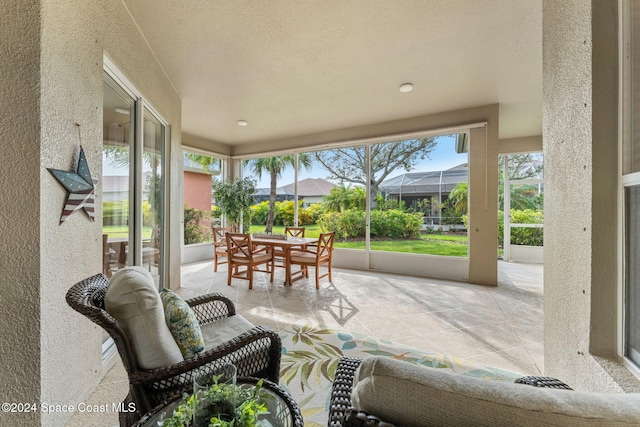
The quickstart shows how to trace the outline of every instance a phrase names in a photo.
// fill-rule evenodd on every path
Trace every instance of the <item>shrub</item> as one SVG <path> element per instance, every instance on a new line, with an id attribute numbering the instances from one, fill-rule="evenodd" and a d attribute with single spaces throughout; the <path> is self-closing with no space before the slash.
<path id="1" fill-rule="evenodd" d="M 274 220 L 274 225 L 294 226 L 294 222 L 293 201 L 279 201 L 275 203 Z M 318 203 L 312 204 L 308 207 L 303 207 L 304 200 L 299 200 L 298 213 L 298 222 L 300 226 L 315 224 L 323 210 L 322 205 Z M 268 201 L 264 201 L 251 207 L 253 225 L 265 225 L 267 220 L 269 203 Z"/>
<path id="2" fill-rule="evenodd" d="M 184 241 L 185 245 L 206 242 L 212 239 L 210 227 L 201 224 L 202 222 L 210 219 L 210 212 L 200 210 L 186 206 L 184 207 Z"/>
<path id="3" fill-rule="evenodd" d="M 143 219 L 143 225 L 147 226 L 151 226 L 154 225 L 154 215 L 151 209 L 151 205 L 148 201 L 144 200 L 142 203 Z"/>
<path id="4" fill-rule="evenodd" d="M 422 223 L 422 213 L 406 213 L 397 209 L 392 210 L 381 211 L 377 210 L 371 212 L 371 235 L 375 237 L 406 238 L 419 237 Z"/>
<path id="5" fill-rule="evenodd" d="M 446 225 L 452 225 L 463 224 L 462 215 L 458 213 L 458 211 L 455 206 L 455 199 L 450 198 L 441 204 L 441 224 Z"/>
<path id="6" fill-rule="evenodd" d="M 341 213 L 337 212 L 330 212 L 321 214 L 317 222 L 323 232 L 330 231 L 335 231 L 335 237 L 340 238 L 344 237 L 342 233 L 340 222 L 341 217 Z"/>
<path id="7" fill-rule="evenodd" d="M 422 216 L 418 213 L 405 213 L 399 210 L 395 209 L 393 210 L 381 211 L 376 210 L 371 212 L 371 237 L 402 238 L 408 238 L 419 237 L 422 221 Z M 364 238 L 366 231 L 365 214 L 364 210 L 350 209 L 343 212 L 332 212 L 326 213 L 320 216 L 318 223 L 323 231 L 336 231 L 336 238 Z"/>
<path id="8" fill-rule="evenodd" d="M 252 225 L 262 225 L 266 224 L 268 213 L 268 209 L 269 201 L 264 201 L 258 204 L 250 206 L 251 211 Z"/>
<path id="9" fill-rule="evenodd" d="M 539 228 L 511 227 L 511 244 L 516 245 L 543 246 L 543 229 Z M 521 210 L 511 209 L 510 214 L 511 224 L 543 224 L 543 213 L 540 211 L 536 211 L 529 209 Z M 504 246 L 504 213 L 498 210 L 498 240 L 500 245 Z"/>
<path id="10" fill-rule="evenodd" d="M 307 207 L 301 206 L 304 204 L 304 200 L 300 200 L 300 205 L 298 209 L 298 222 L 300 226 L 304 226 L 314 224 L 317 222 L 318 217 L 322 211 L 317 204 L 313 204 Z"/>
<path id="11" fill-rule="evenodd" d="M 212 205 L 211 208 L 211 218 L 221 218 L 222 214 L 221 210 L 218 206 Z"/>
<path id="12" fill-rule="evenodd" d="M 294 205 L 293 201 L 283 201 L 281 202 L 276 202 L 275 211 L 274 225 L 294 226 Z"/>
<path id="13" fill-rule="evenodd" d="M 103 204 L 103 225 L 127 225 L 128 221 L 128 201 L 104 201 Z"/>
<path id="14" fill-rule="evenodd" d="M 366 232 L 365 212 L 363 210 L 349 209 L 342 212 L 340 220 L 340 228 L 344 237 L 364 237 Z"/>

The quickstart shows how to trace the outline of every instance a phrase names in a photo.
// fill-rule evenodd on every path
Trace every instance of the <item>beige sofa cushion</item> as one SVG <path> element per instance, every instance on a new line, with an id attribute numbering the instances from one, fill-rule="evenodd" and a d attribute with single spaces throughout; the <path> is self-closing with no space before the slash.
<path id="1" fill-rule="evenodd" d="M 352 394 L 352 404 L 357 409 L 377 416 L 383 420 L 402 426 L 542 426 L 640 426 L 640 394 L 604 394 L 535 387 L 526 385 L 468 377 L 383 357 L 373 357 L 363 361 L 354 378 L 354 388 Z"/>
<path id="2" fill-rule="evenodd" d="M 255 326 L 238 314 L 218 320 L 215 322 L 207 324 L 201 326 L 202 333 L 204 337 L 205 347 L 206 351 L 210 350 L 237 337 L 243 333 L 252 329 Z"/>
<path id="3" fill-rule="evenodd" d="M 166 324 L 163 306 L 158 290 L 150 273 L 142 267 L 128 267 L 115 272 L 111 279 L 105 297 L 105 307 L 108 313 L 120 323 L 125 331 L 134 350 L 139 367 L 143 369 L 152 369 L 172 365 L 184 360 L 180 350 Z"/>

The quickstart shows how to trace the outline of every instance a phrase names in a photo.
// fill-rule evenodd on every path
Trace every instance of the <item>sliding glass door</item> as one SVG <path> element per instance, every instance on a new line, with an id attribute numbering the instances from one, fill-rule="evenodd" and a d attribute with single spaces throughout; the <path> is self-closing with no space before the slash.
<path id="1" fill-rule="evenodd" d="M 164 222 L 164 155 L 167 126 L 130 88 L 126 88 L 109 73 L 105 71 L 104 78 L 103 132 L 103 194 L 102 201 L 103 223 L 103 272 L 108 277 L 121 268 L 132 265 L 142 266 L 150 272 L 159 288 L 162 286 L 162 271 Z"/>

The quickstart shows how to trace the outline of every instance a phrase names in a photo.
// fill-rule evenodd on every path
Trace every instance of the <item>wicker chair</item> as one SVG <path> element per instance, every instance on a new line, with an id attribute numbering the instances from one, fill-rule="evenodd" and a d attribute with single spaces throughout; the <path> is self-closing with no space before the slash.
<path id="1" fill-rule="evenodd" d="M 147 370 L 139 368 L 131 343 L 121 325 L 105 310 L 104 300 L 109 281 L 103 274 L 97 274 L 76 284 L 67 292 L 66 301 L 75 310 L 87 317 L 107 331 L 114 341 L 116 345 L 129 379 L 129 393 L 123 403 L 123 408 L 129 408 L 130 403 L 135 404 L 136 412 L 120 412 L 120 426 L 131 426 L 143 415 L 158 405 L 186 392 L 192 392 L 193 377 L 210 373 L 218 367 L 226 363 L 234 363 L 238 370 L 238 376 L 265 378 L 277 384 L 279 379 L 281 351 L 281 341 L 278 334 L 266 327 L 257 326 L 233 339 L 191 358 L 170 366 Z M 235 307 L 229 299 L 219 294 L 207 294 L 186 301 L 194 311 L 201 326 L 213 323 L 235 315 Z"/>
<path id="2" fill-rule="evenodd" d="M 339 361 L 335 374 L 330 401 L 330 411 L 328 421 L 328 427 L 348 427 L 352 426 L 356 427 L 373 426 L 393 427 L 394 424 L 383 420 L 373 415 L 357 410 L 351 406 L 351 399 L 354 377 L 356 371 L 362 362 L 362 359 L 342 357 Z M 516 379 L 516 383 L 529 385 L 537 387 L 546 387 L 571 390 L 568 385 L 554 378 L 548 377 L 540 377 L 527 376 Z"/>

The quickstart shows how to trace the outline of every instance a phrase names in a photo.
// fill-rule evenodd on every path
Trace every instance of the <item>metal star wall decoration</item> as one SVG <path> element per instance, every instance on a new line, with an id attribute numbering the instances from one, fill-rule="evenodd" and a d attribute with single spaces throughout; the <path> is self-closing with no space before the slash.
<path id="1" fill-rule="evenodd" d="M 75 172 L 64 171 L 58 169 L 46 168 L 67 191 L 67 197 L 60 220 L 60 224 L 67 220 L 70 215 L 80 209 L 84 210 L 91 220 L 95 222 L 94 206 L 95 186 L 99 180 L 92 179 L 88 166 L 84 151 L 80 146 L 79 158 Z"/>

